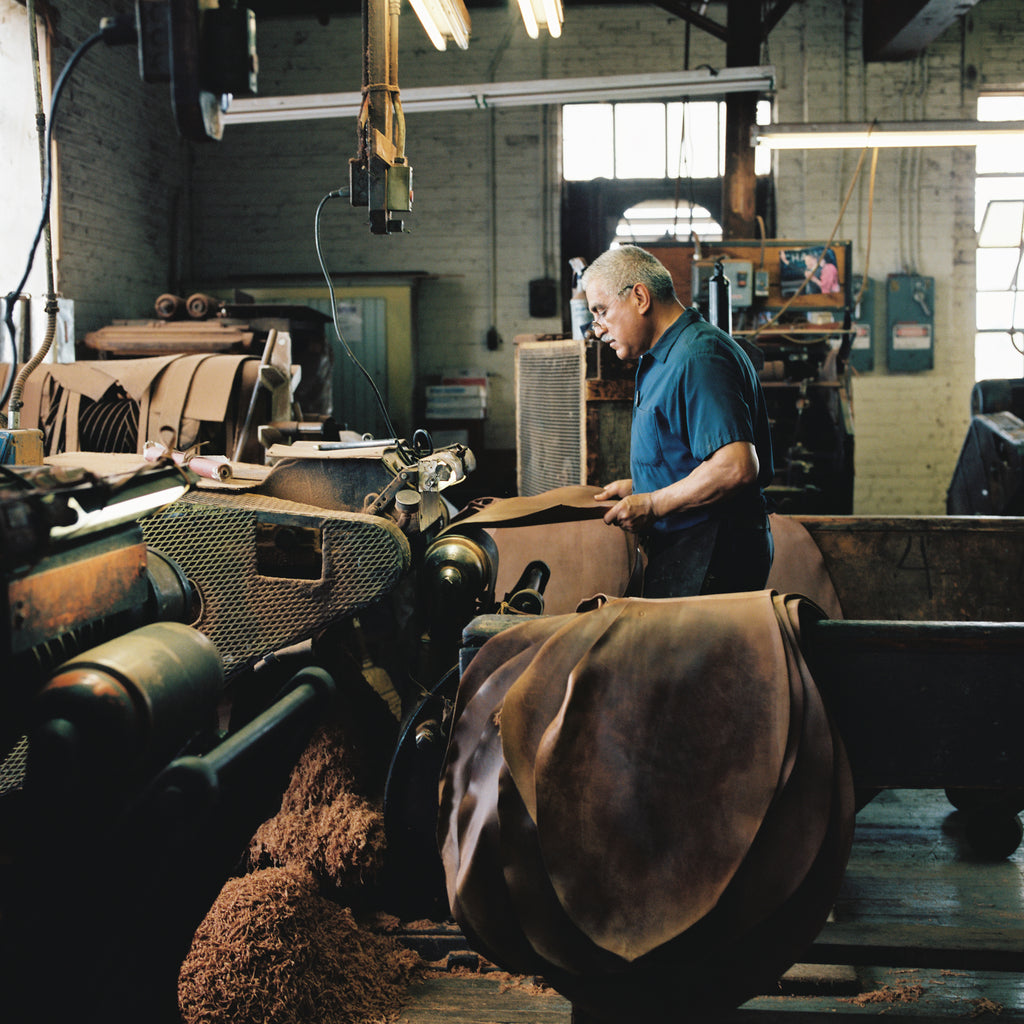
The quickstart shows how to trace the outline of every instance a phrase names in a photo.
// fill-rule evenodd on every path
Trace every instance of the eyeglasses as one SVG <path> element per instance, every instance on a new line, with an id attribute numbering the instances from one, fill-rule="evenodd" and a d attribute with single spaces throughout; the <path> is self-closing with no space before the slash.
<path id="1" fill-rule="evenodd" d="M 599 324 L 604 327 L 608 326 L 605 319 L 612 304 L 623 295 L 635 286 L 629 285 L 620 290 L 610 301 L 604 308 L 598 308 L 591 310 L 593 317 L 591 327 L 595 326 Z"/>

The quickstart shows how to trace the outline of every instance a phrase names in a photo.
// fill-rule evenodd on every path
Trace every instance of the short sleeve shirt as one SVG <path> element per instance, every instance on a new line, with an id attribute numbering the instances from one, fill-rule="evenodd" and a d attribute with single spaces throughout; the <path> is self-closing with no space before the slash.
<path id="1" fill-rule="evenodd" d="M 641 493 L 663 488 L 685 477 L 722 446 L 739 441 L 753 443 L 759 459 L 758 484 L 724 505 L 672 513 L 655 521 L 654 530 L 668 532 L 686 528 L 726 511 L 759 513 L 764 506 L 761 490 L 774 476 L 770 428 L 763 392 L 750 359 L 729 335 L 705 321 L 696 310 L 687 309 L 640 360 L 637 370 L 631 437 L 631 472 L 634 492 Z"/>

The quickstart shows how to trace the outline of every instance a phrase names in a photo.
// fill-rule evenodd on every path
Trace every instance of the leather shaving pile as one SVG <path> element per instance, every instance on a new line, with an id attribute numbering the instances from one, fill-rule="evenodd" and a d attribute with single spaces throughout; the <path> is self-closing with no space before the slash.
<path id="1" fill-rule="evenodd" d="M 293 771 L 278 814 L 259 827 L 250 845 L 251 867 L 298 865 L 339 886 L 364 883 L 374 878 L 383 861 L 385 838 L 383 818 L 380 808 L 358 794 L 355 780 L 346 766 L 342 732 L 337 728 L 319 730 Z"/>
<path id="2" fill-rule="evenodd" d="M 184 1024 L 377 1024 L 397 1018 L 420 957 L 393 939 L 359 927 L 350 909 L 319 894 L 374 879 L 382 864 L 385 839 L 381 807 L 362 796 L 350 765 L 359 772 L 358 759 L 346 751 L 344 732 L 337 726 L 318 731 L 294 769 L 278 814 L 261 826 L 249 845 L 250 873 L 228 881 L 194 936 L 192 947 L 179 975 L 179 1007 Z"/>
<path id="3" fill-rule="evenodd" d="M 262 870 L 227 882 L 198 931 L 179 978 L 179 1004 L 184 1024 L 221 1024 L 258 1021 L 264 1024 L 363 1024 L 396 1018 L 419 960 L 415 953 L 400 946 L 394 939 L 359 930 L 350 910 L 321 897 L 314 878 L 293 868 Z"/>

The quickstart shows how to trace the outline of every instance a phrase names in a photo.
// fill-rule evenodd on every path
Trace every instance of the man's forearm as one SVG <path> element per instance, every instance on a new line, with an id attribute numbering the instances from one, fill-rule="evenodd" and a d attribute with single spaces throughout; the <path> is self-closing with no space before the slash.
<path id="1" fill-rule="evenodd" d="M 685 478 L 650 493 L 651 508 L 655 518 L 660 518 L 673 512 L 706 507 L 717 503 L 756 481 L 759 465 L 754 446 L 745 442 L 734 442 L 718 450 L 708 459 L 701 463 Z"/>

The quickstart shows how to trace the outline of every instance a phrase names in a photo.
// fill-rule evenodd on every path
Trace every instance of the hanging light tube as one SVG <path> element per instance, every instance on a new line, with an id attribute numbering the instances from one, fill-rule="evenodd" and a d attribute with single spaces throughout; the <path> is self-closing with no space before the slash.
<path id="1" fill-rule="evenodd" d="M 530 38 L 538 39 L 540 27 L 546 27 L 552 37 L 557 38 L 561 35 L 563 19 L 563 10 L 561 0 L 518 0 L 521 13 L 526 30 Z"/>
<path id="2" fill-rule="evenodd" d="M 428 36 L 435 47 L 442 52 L 446 49 L 447 39 L 452 39 L 460 49 L 467 49 L 469 43 L 471 22 L 464 0 L 410 0 L 411 5 Z"/>
<path id="3" fill-rule="evenodd" d="M 973 146 L 987 139 L 1002 137 L 1024 136 L 1024 122 L 933 121 L 929 122 L 876 122 L 856 124 L 779 124 L 754 126 L 751 131 L 752 145 L 778 150 L 787 149 L 895 148 L 951 146 Z"/>

